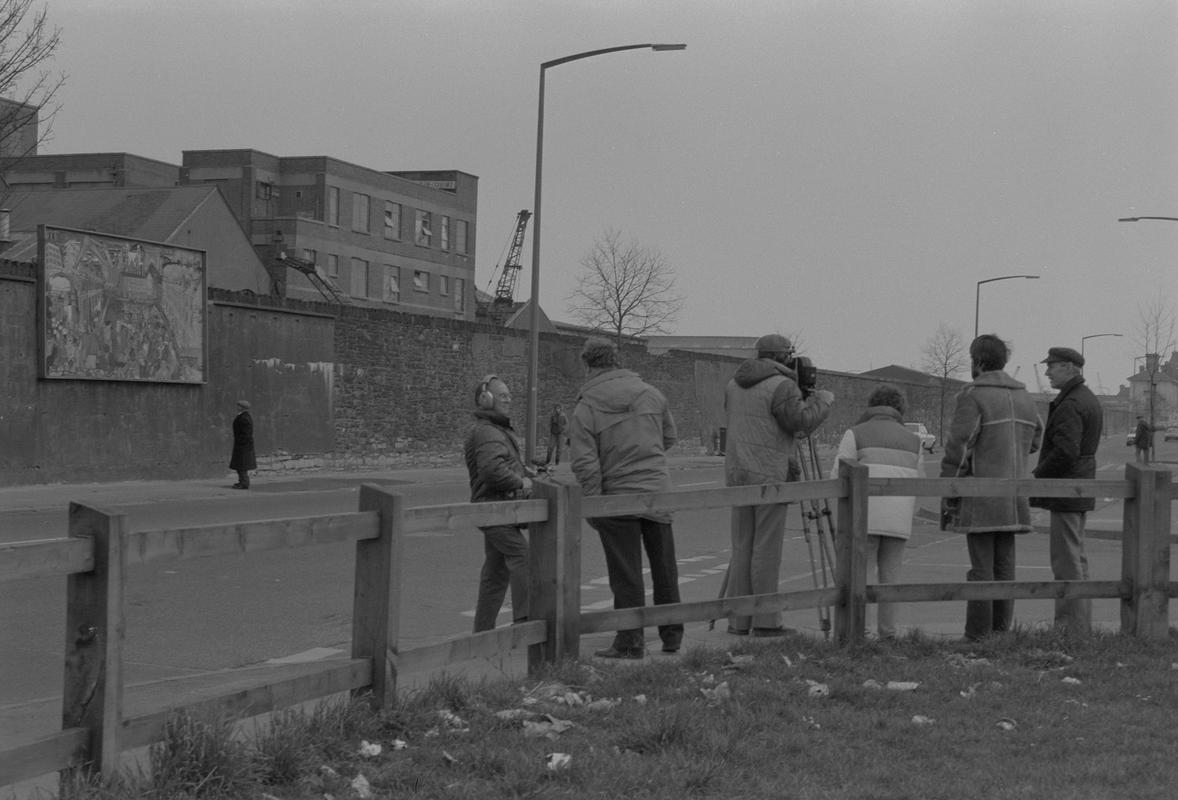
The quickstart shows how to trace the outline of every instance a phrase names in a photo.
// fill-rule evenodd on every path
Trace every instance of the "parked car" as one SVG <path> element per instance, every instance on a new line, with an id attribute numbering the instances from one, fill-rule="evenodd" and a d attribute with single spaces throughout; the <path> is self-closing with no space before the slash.
<path id="1" fill-rule="evenodd" d="M 1134 446 L 1136 439 L 1136 429 L 1134 428 L 1128 431 L 1126 442 L 1127 446 Z"/>
<path id="2" fill-rule="evenodd" d="M 906 428 L 917 434 L 920 439 L 922 449 L 930 453 L 934 451 L 936 437 L 929 432 L 923 423 L 913 422 L 904 423 Z"/>
<path id="3" fill-rule="evenodd" d="M 1164 441 L 1168 442 L 1171 441 L 1178 440 L 1178 426 L 1169 426 L 1165 428 L 1164 437 Z"/>

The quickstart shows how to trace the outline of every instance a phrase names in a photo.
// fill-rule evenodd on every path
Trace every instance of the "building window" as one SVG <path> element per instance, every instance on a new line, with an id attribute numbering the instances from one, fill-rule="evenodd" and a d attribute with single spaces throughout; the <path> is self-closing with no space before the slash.
<path id="1" fill-rule="evenodd" d="M 401 205 L 387 200 L 384 205 L 384 238 L 388 239 L 399 240 L 401 237 Z"/>
<path id="2" fill-rule="evenodd" d="M 336 187 L 329 187 L 327 201 L 327 223 L 332 226 L 339 226 L 339 210 L 340 190 Z"/>
<path id="3" fill-rule="evenodd" d="M 450 250 L 450 217 L 443 215 L 440 219 L 441 224 L 440 235 L 440 246 L 442 250 Z"/>
<path id="4" fill-rule="evenodd" d="M 418 292 L 429 292 L 429 273 L 422 270 L 414 270 L 414 290 Z"/>
<path id="5" fill-rule="evenodd" d="M 366 233 L 370 233 L 370 196 L 359 193 L 353 193 L 352 210 L 352 230 L 357 232 Z"/>
<path id="6" fill-rule="evenodd" d="M 313 249 L 309 249 L 303 248 L 301 257 L 303 260 L 312 264 L 317 264 L 317 251 Z"/>
<path id="7" fill-rule="evenodd" d="M 455 228 L 455 251 L 460 254 L 468 254 L 468 222 L 465 220 L 457 220 Z"/>
<path id="8" fill-rule="evenodd" d="M 458 312 L 464 312 L 466 307 L 465 296 L 465 279 L 457 277 L 454 281 L 454 309 Z"/>
<path id="9" fill-rule="evenodd" d="M 383 299 L 385 302 L 396 303 L 400 301 L 400 267 L 385 264 L 384 267 L 384 276 Z"/>
<path id="10" fill-rule="evenodd" d="M 439 294 L 442 296 L 449 296 L 450 282 L 449 276 L 444 275 L 440 275 L 438 279 Z"/>
<path id="11" fill-rule="evenodd" d="M 335 278 L 339 278 L 339 260 L 338 255 L 332 254 L 327 254 L 327 268 L 329 277 Z"/>
<path id="12" fill-rule="evenodd" d="M 415 244 L 427 247 L 431 246 L 432 240 L 432 224 L 431 213 L 427 211 L 417 210 L 415 222 Z"/>
<path id="13" fill-rule="evenodd" d="M 366 297 L 368 290 L 368 261 L 357 258 L 351 258 L 350 295 L 357 297 Z"/>

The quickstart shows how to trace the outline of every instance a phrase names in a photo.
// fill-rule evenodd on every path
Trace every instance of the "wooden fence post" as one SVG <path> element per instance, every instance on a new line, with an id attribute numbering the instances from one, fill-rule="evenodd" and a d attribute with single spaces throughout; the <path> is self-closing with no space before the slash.
<path id="1" fill-rule="evenodd" d="M 1124 500 L 1122 551 L 1122 578 L 1129 586 L 1130 598 L 1121 600 L 1121 632 L 1151 639 L 1165 639 L 1168 635 L 1168 617 L 1169 599 L 1167 589 L 1170 570 L 1170 548 L 1171 502 L 1169 486 L 1172 477 L 1171 472 L 1148 465 L 1144 466 L 1128 463 L 1125 470 L 1125 478 L 1135 485 L 1135 496 Z"/>
<path id="2" fill-rule="evenodd" d="M 580 644 L 581 530 L 581 490 L 578 485 L 536 480 L 532 497 L 547 500 L 548 516 L 544 523 L 531 523 L 529 537 L 530 566 L 529 573 L 529 620 L 544 619 L 547 623 L 547 642 L 528 647 L 528 671 L 533 672 L 546 663 L 556 663 L 566 658 L 578 656 Z"/>
<path id="3" fill-rule="evenodd" d="M 379 515 L 379 537 L 356 542 L 352 646 L 352 658 L 370 658 L 372 663 L 371 701 L 374 707 L 384 709 L 392 705 L 396 696 L 399 625 L 399 611 L 403 578 L 403 540 L 405 497 L 398 493 L 385 491 L 373 485 L 365 484 L 360 487 L 359 511 L 376 511 Z"/>
<path id="4" fill-rule="evenodd" d="M 834 572 L 836 585 L 840 591 L 840 598 L 835 610 L 835 636 L 837 642 L 844 644 L 863 638 L 866 621 L 866 604 L 867 486 L 868 466 L 856 461 L 850 462 L 840 461 L 839 476 L 845 489 L 837 504 L 838 514 L 835 545 L 836 559 Z"/>
<path id="5" fill-rule="evenodd" d="M 118 766 L 121 750 L 119 737 L 123 700 L 123 649 L 125 633 L 124 604 L 125 583 L 124 516 L 97 508 L 71 503 L 69 509 L 69 538 L 85 537 L 92 541 L 94 566 L 90 572 L 69 574 L 67 581 L 66 634 L 62 718 L 62 728 L 82 727 L 89 730 L 88 747 L 83 769 L 113 775 Z M 63 770 L 63 779 L 70 773 Z"/>

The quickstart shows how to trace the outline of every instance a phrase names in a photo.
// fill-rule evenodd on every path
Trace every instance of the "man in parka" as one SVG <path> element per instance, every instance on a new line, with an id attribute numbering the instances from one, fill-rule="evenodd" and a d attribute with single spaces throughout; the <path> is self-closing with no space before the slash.
<path id="1" fill-rule="evenodd" d="M 1051 402 L 1038 463 L 1034 470 L 1034 477 L 1092 479 L 1096 473 L 1096 452 L 1102 433 L 1102 408 L 1091 390 L 1085 385 L 1082 369 L 1085 362 L 1084 356 L 1071 348 L 1051 347 L 1044 362 L 1051 387 L 1060 390 Z M 1088 578 L 1088 565 L 1084 547 L 1085 513 L 1095 508 L 1095 498 L 1031 498 L 1031 505 L 1050 510 L 1050 561 L 1055 580 L 1084 580 Z M 1091 603 L 1088 599 L 1056 600 L 1054 620 L 1056 626 L 1087 633 L 1091 626 Z"/>
<path id="2" fill-rule="evenodd" d="M 804 398 L 794 371 L 787 364 L 795 352 L 788 338 L 775 333 L 760 337 L 756 344 L 756 357 L 741 363 L 724 391 L 727 431 L 725 470 L 727 486 L 786 482 L 791 479 L 790 463 L 795 457 L 795 437 L 811 433 L 827 416 L 833 401 L 833 393 L 819 389 Z M 731 514 L 731 553 L 725 596 L 732 597 L 778 592 L 787 504 L 733 507 Z M 752 616 L 731 616 L 728 633 L 769 637 L 784 634 L 779 611 Z"/>
<path id="3" fill-rule="evenodd" d="M 665 452 L 677 441 L 676 427 L 665 397 L 632 371 L 619 368 L 617 347 L 609 340 L 594 337 L 587 340 L 580 356 L 588 371 L 570 420 L 571 466 L 585 495 L 664 492 L 672 489 Z M 603 546 L 615 610 L 645 605 L 642 559 L 644 547 L 650 564 L 654 604 L 680 603 L 673 531 L 669 514 L 653 513 L 636 516 L 594 518 L 587 521 L 597 530 Z M 616 631 L 612 646 L 594 654 L 604 658 L 639 659 L 645 656 L 644 631 L 639 628 Z M 676 653 L 682 644 L 683 624 L 659 625 L 663 652 Z"/>
<path id="4" fill-rule="evenodd" d="M 994 334 L 982 334 L 970 344 L 971 372 L 974 380 L 959 393 L 941 465 L 941 477 L 1026 478 L 1031 454 L 1039 450 L 1043 429 L 1033 401 L 1023 385 L 1003 372 L 1010 353 L 1006 344 Z M 942 509 L 942 528 L 965 533 L 971 565 L 966 581 L 1015 580 L 1016 559 L 1015 534 L 1032 531 L 1029 504 L 1023 496 L 945 498 Z M 965 638 L 974 642 L 993 632 L 1008 631 L 1013 619 L 1013 600 L 967 601 Z"/>

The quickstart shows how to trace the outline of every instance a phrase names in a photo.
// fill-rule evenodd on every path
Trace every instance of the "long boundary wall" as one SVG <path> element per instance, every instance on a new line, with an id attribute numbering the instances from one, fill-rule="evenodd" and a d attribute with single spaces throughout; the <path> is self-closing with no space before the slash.
<path id="1" fill-rule="evenodd" d="M 174 479 L 226 475 L 231 442 L 230 426 L 237 398 L 251 400 L 261 469 L 371 468 L 460 463 L 462 441 L 469 425 L 474 386 L 488 373 L 505 378 L 516 396 L 515 420 L 521 429 L 526 405 L 527 332 L 460 320 L 404 314 L 382 308 L 294 300 L 212 289 L 208 303 L 209 381 L 200 386 L 102 381 L 39 380 L 36 359 L 36 287 L 33 266 L 4 262 L 0 270 L 0 485 L 141 479 Z M 715 453 L 723 420 L 723 389 L 741 359 L 673 350 L 654 357 L 638 344 L 623 347 L 623 363 L 665 392 L 680 429 L 680 454 Z M 555 402 L 571 408 L 584 375 L 579 358 L 582 336 L 546 334 L 541 338 L 539 453 L 544 451 L 548 414 Z M 819 383 L 836 394 L 836 409 L 815 435 L 821 444 L 832 444 L 857 420 L 876 381 L 851 374 L 822 370 Z M 941 393 L 935 386 L 902 385 L 910 400 L 910 419 L 923 421 L 935 432 Z"/>

